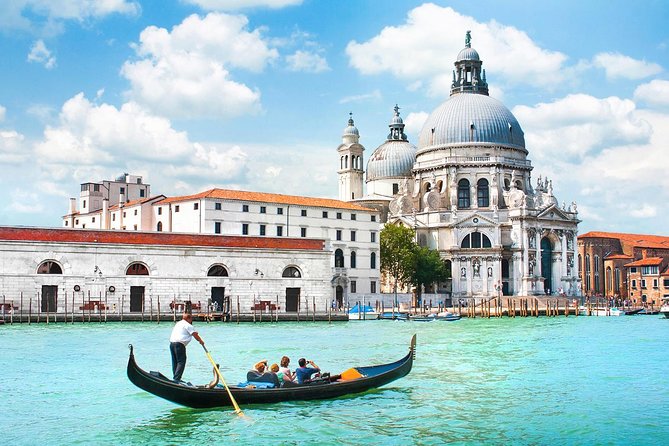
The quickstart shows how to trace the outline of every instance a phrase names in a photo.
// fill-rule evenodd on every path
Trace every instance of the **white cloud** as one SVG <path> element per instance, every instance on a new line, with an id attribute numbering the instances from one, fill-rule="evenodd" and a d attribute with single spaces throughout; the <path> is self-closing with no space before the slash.
<path id="1" fill-rule="evenodd" d="M 43 40 L 40 39 L 35 42 L 31 48 L 30 52 L 28 55 L 27 60 L 31 62 L 43 64 L 46 69 L 51 69 L 55 66 L 56 62 L 56 58 L 52 55 L 50 50 L 46 46 Z"/>
<path id="2" fill-rule="evenodd" d="M 4 121 L 6 113 L 6 108 L 4 106 L 0 105 L 0 122 L 3 121 Z"/>
<path id="3" fill-rule="evenodd" d="M 52 177 L 65 178 L 74 176 L 78 170 L 87 171 L 87 176 L 97 169 L 132 171 L 136 172 L 140 169 L 146 169 L 151 172 L 161 172 L 162 181 L 169 185 L 176 178 L 182 179 L 187 178 L 197 183 L 212 179 L 223 181 L 245 177 L 246 153 L 239 147 L 224 148 L 191 142 L 186 133 L 173 129 L 169 120 L 151 114 L 136 103 L 125 103 L 119 108 L 106 104 L 94 105 L 80 93 L 66 102 L 61 109 L 59 126 L 48 126 L 44 133 L 44 140 L 35 145 L 35 153 L 43 169 Z"/>
<path id="4" fill-rule="evenodd" d="M 632 209 L 630 212 L 631 216 L 638 218 L 644 218 L 655 217 L 657 214 L 657 207 L 646 203 L 642 203 L 640 208 Z"/>
<path id="5" fill-rule="evenodd" d="M 113 14 L 137 15 L 142 10 L 138 2 L 130 0 L 70 0 L 64 1 L 42 0 L 12 0 L 5 1 L 0 9 L 0 29 L 16 29 L 29 30 L 38 26 L 42 28 L 42 32 L 49 34 L 55 34 L 62 31 L 62 22 L 68 20 L 82 22 L 93 19 L 98 19 Z"/>
<path id="6" fill-rule="evenodd" d="M 363 93 L 365 94 L 347 96 L 339 100 L 339 103 L 342 104 L 354 102 L 362 102 L 372 100 L 380 100 L 382 97 L 381 91 L 377 89 L 369 93 Z"/>
<path id="7" fill-rule="evenodd" d="M 602 119 L 612 119 L 611 127 L 602 127 L 602 122 L 593 122 L 592 130 L 599 135 L 600 148 L 577 156 L 569 156 L 564 147 L 559 132 L 568 133 L 571 127 L 556 126 L 557 132 L 551 136 L 553 145 L 557 148 L 550 156 L 537 156 L 537 151 L 531 144 L 527 144 L 535 169 L 532 175 L 547 174 L 554 180 L 559 200 L 579 202 L 579 216 L 584 222 L 582 226 L 590 229 L 607 230 L 621 232 L 634 232 L 654 231 L 655 222 L 669 220 L 669 211 L 656 204 L 669 201 L 669 177 L 666 173 L 666 142 L 669 138 L 669 115 L 646 110 L 635 110 L 633 120 L 645 123 L 647 136 L 634 142 L 619 134 L 604 138 L 600 134 L 607 129 L 615 134 L 618 124 L 624 127 L 630 124 L 621 123 L 620 118 L 605 113 Z M 526 139 L 531 141 L 533 129 L 526 128 Z"/>
<path id="8" fill-rule="evenodd" d="M 518 106 L 513 109 L 513 113 L 522 124 L 525 135 L 526 145 L 532 157 L 538 160 L 569 156 L 581 159 L 587 154 L 601 150 L 606 147 L 648 142 L 652 133 L 651 125 L 642 118 L 633 101 L 612 97 L 601 99 L 582 94 L 574 94 L 550 103 L 542 103 L 533 107 Z"/>
<path id="9" fill-rule="evenodd" d="M 634 93 L 634 98 L 639 101 L 644 102 L 652 106 L 661 107 L 669 107 L 669 81 L 656 79 L 650 82 L 637 87 Z"/>
<path id="10" fill-rule="evenodd" d="M 24 140 L 24 136 L 21 134 L 13 130 L 0 130 L 0 165 L 5 164 L 17 164 L 26 160 L 28 156 L 23 146 Z"/>
<path id="11" fill-rule="evenodd" d="M 351 65 L 363 74 L 377 74 L 389 72 L 398 77 L 409 81 L 424 80 L 428 82 L 431 93 L 443 96 L 450 94 L 451 74 L 455 58 L 464 45 L 465 30 L 472 30 L 472 47 L 478 51 L 484 61 L 484 67 L 510 84 L 526 83 L 528 78 L 535 84 L 543 87 L 555 85 L 564 79 L 563 65 L 567 58 L 564 54 L 543 49 L 536 44 L 521 30 L 492 21 L 482 24 L 471 17 L 462 15 L 449 7 L 442 7 L 428 3 L 412 9 L 403 25 L 385 27 L 378 35 L 363 43 L 352 41 L 347 45 L 346 51 Z M 397 54 L 411 55 L 398 63 Z M 444 30 L 461 30 L 461 32 L 444 32 Z M 522 66 L 522 76 L 517 75 Z"/>
<path id="12" fill-rule="evenodd" d="M 260 93 L 239 82 L 231 80 L 228 67 L 258 72 L 278 57 L 278 52 L 268 47 L 267 42 L 263 40 L 260 29 L 248 30 L 248 19 L 243 16 L 212 13 L 203 18 L 193 14 L 170 31 L 153 26 L 147 27 L 141 34 L 136 50 L 141 59 L 137 61 L 128 61 L 123 65 L 122 74 L 132 83 L 129 97 L 159 113 L 173 117 L 223 117 L 257 113 L 260 109 Z"/>
<path id="13" fill-rule="evenodd" d="M 11 200 L 8 206 L 10 211 L 21 213 L 37 214 L 43 212 L 44 208 L 43 204 L 43 199 L 36 193 L 23 190 L 17 188 L 10 194 Z"/>
<path id="14" fill-rule="evenodd" d="M 419 111 L 421 112 L 412 112 L 408 114 L 404 120 L 405 126 L 405 133 L 409 133 L 416 136 L 416 140 L 423 126 L 429 115 L 427 112 Z"/>
<path id="15" fill-rule="evenodd" d="M 207 10 L 215 10 L 226 11 L 262 7 L 266 7 L 274 9 L 282 8 L 288 6 L 300 5 L 303 0 L 183 0 L 187 3 L 199 6 L 201 8 Z"/>
<path id="16" fill-rule="evenodd" d="M 639 60 L 617 53 L 598 53 L 593 59 L 593 66 L 604 69 L 607 77 L 613 79 L 617 78 L 632 79 L 641 79 L 655 75 L 662 71 L 662 67 L 655 63 L 646 62 L 645 60 Z"/>
<path id="17" fill-rule="evenodd" d="M 317 73 L 330 70 L 330 69 L 325 58 L 318 54 L 309 51 L 298 50 L 293 55 L 286 56 L 287 66 L 290 71 L 301 71 L 313 73 Z"/>

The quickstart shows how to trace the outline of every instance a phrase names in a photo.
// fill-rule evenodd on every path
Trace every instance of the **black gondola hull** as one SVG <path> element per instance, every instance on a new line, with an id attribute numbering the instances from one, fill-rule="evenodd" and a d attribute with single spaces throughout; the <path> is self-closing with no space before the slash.
<path id="1" fill-rule="evenodd" d="M 406 356 L 396 362 L 377 366 L 361 367 L 356 368 L 363 372 L 364 377 L 353 380 L 317 383 L 292 387 L 284 387 L 276 389 L 252 389 L 243 387 L 229 386 L 229 390 L 239 405 L 252 404 L 263 404 L 293 401 L 328 399 L 364 392 L 382 386 L 405 376 L 410 372 L 415 356 L 415 334 L 412 339 L 410 350 Z M 233 405 L 225 388 L 219 387 L 212 388 L 179 384 L 158 373 L 145 371 L 136 364 L 131 344 L 127 370 L 129 380 L 138 387 L 150 393 L 180 405 L 195 408 L 207 408 L 231 406 Z"/>

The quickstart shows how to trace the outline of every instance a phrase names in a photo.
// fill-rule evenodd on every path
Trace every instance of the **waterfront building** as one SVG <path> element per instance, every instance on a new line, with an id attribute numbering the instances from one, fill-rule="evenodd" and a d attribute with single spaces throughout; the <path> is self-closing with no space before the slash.
<path id="1" fill-rule="evenodd" d="M 71 199 L 69 213 L 62 218 L 64 228 L 154 232 L 177 234 L 208 234 L 215 237 L 227 236 L 257 238 L 315 239 L 323 241 L 330 255 L 328 261 L 328 274 L 322 275 L 320 266 L 312 268 L 303 264 L 300 271 L 310 271 L 310 279 L 320 280 L 329 285 L 331 293 L 326 296 L 322 293 L 320 299 L 334 300 L 339 308 L 351 301 L 378 299 L 379 267 L 379 215 L 377 211 L 352 202 L 329 199 L 235 190 L 213 189 L 186 196 L 168 197 L 161 195 L 124 201 L 128 184 L 142 184 L 142 177 L 125 175 L 133 181 L 110 187 L 111 181 L 82 184 L 79 200 L 81 210 L 77 209 L 77 199 Z M 119 194 L 114 204 L 109 205 L 111 199 L 99 192 L 107 189 L 118 190 Z M 286 297 L 286 289 L 279 287 L 272 292 Z M 91 191 L 96 193 L 100 200 L 91 201 Z M 296 256 L 293 263 L 302 263 Z M 273 273 L 281 275 L 280 271 L 274 269 Z M 355 165 L 362 161 L 353 159 Z M 150 263 L 151 259 L 147 258 L 144 263 Z M 318 270 L 319 276 L 312 276 Z"/>
<path id="2" fill-rule="evenodd" d="M 170 312 L 170 302 L 191 300 L 203 312 L 212 304 L 217 310 L 239 302 L 240 311 L 248 313 L 257 302 L 266 301 L 278 306 L 279 312 L 295 312 L 313 308 L 324 311 L 333 299 L 332 272 L 332 248 L 325 240 L 314 238 L 215 236 L 207 234 L 180 234 L 161 232 L 82 230 L 41 228 L 0 227 L 0 293 L 3 303 L 27 313 L 82 312 L 82 301 L 95 301 L 94 312 L 105 307 L 124 313 L 146 313 L 158 311 L 158 302 L 162 302 L 161 312 Z"/>
<path id="3" fill-rule="evenodd" d="M 624 299 L 633 303 L 659 305 L 664 298 L 669 298 L 669 237 L 648 235 L 593 231 L 578 236 L 578 260 L 580 272 L 582 276 L 582 293 L 587 296 L 599 296 Z"/>
<path id="4" fill-rule="evenodd" d="M 367 165 L 367 194 L 357 202 L 375 205 L 379 209 L 387 208 L 387 224 L 405 225 L 416 230 L 418 244 L 438 250 L 452 276 L 444 283 L 438 284 L 437 291 L 460 297 L 507 295 L 580 294 L 579 277 L 575 262 L 575 250 L 579 219 L 575 202 L 559 205 L 551 179 L 539 177 L 533 186 L 531 175 L 533 168 L 529 159 L 522 129 L 513 114 L 501 103 L 488 95 L 488 84 L 479 54 L 471 45 L 471 35 L 467 32 L 465 46 L 457 57 L 449 99 L 432 112 L 424 124 L 416 150 L 407 140 L 403 132 L 403 124 L 396 107 L 388 139 L 370 158 Z M 340 181 L 352 181 L 353 176 L 345 176 L 340 170 Z M 351 138 L 357 142 L 358 132 L 356 128 Z"/>

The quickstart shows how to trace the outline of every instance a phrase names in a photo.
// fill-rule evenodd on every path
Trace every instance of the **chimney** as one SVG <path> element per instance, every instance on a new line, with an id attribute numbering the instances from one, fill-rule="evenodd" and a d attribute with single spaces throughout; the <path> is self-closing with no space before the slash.
<path id="1" fill-rule="evenodd" d="M 101 229 L 109 229 L 109 213 L 108 206 L 109 202 L 106 198 L 102 200 L 101 221 Z"/>
<path id="2" fill-rule="evenodd" d="M 77 199 L 75 198 L 70 198 L 70 202 L 69 213 L 70 215 L 74 214 L 77 210 Z"/>

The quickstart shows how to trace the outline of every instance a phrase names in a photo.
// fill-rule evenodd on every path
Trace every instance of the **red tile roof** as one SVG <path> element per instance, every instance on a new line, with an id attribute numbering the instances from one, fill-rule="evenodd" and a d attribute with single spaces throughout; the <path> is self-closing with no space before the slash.
<path id="1" fill-rule="evenodd" d="M 136 200 L 132 200 L 124 203 L 123 207 L 125 208 L 132 207 L 132 206 L 144 204 L 151 201 L 163 198 L 166 196 L 162 195 L 157 195 L 159 196 L 155 196 L 147 198 L 141 198 Z M 114 210 L 119 208 L 119 204 L 116 204 L 109 207 L 109 210 Z M 96 211 L 100 213 L 101 210 Z"/>
<path id="2" fill-rule="evenodd" d="M 624 254 L 614 254 L 612 255 L 606 256 L 604 260 L 609 260 L 624 259 L 626 260 L 633 259 L 633 256 L 631 256 Z"/>
<path id="3" fill-rule="evenodd" d="M 626 242 L 636 247 L 669 249 L 669 237 L 663 236 L 649 235 L 637 234 L 617 233 L 594 231 L 592 231 L 587 233 L 579 235 L 577 239 L 592 238 L 603 238 L 618 239 Z"/>
<path id="4" fill-rule="evenodd" d="M 306 197 L 270 193 L 220 189 L 214 188 L 197 194 L 184 196 L 170 197 L 163 200 L 156 204 L 160 204 L 209 198 L 227 200 L 259 202 L 274 203 L 290 205 L 346 209 L 360 211 L 375 212 L 375 210 L 352 203 L 333 199 Z"/>
<path id="5" fill-rule="evenodd" d="M 658 257 L 649 257 L 625 264 L 626 267 L 643 266 L 654 266 L 659 265 L 662 263 L 663 259 Z"/>
<path id="6" fill-rule="evenodd" d="M 160 232 L 110 231 L 50 228 L 11 227 L 0 227 L 0 241 L 52 242 L 71 243 L 90 243 L 132 245 L 189 246 L 237 248 L 279 249 L 324 251 L 324 239 L 254 237 L 246 236 L 225 236 L 209 234 L 180 234 Z"/>

